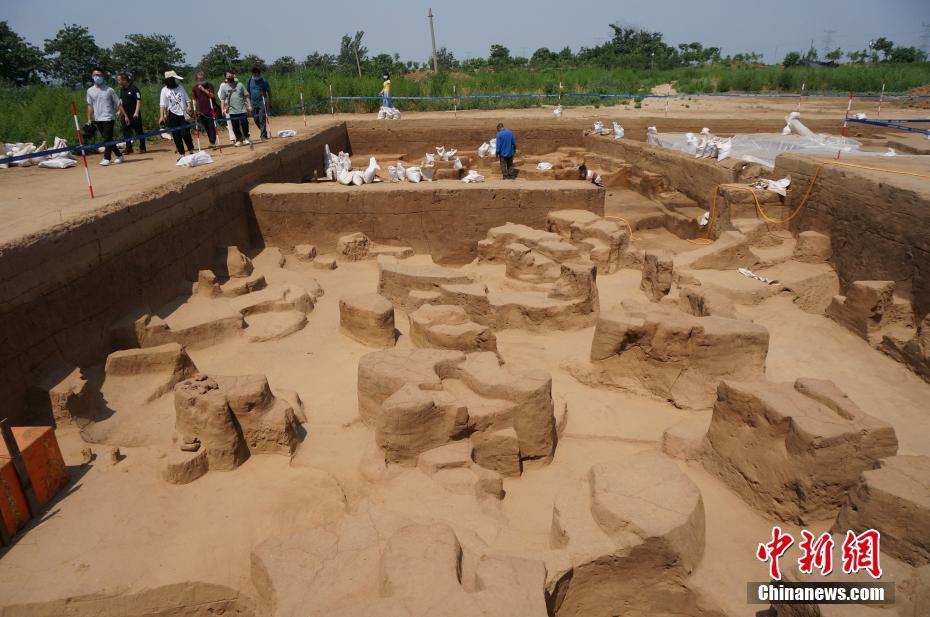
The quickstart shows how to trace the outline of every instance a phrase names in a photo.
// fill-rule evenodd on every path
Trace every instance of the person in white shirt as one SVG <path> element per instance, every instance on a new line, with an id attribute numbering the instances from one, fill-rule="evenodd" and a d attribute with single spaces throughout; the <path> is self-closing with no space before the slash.
<path id="1" fill-rule="evenodd" d="M 104 142 L 111 142 L 113 138 L 115 121 L 118 113 L 122 116 L 124 112 L 120 98 L 113 89 L 106 85 L 104 73 L 96 68 L 92 73 L 94 85 L 87 90 L 86 100 L 87 104 L 87 125 L 93 124 L 99 132 Z M 104 158 L 100 164 L 106 166 L 111 164 L 111 156 L 115 154 L 115 158 L 112 162 L 118 164 L 123 162 L 123 155 L 116 144 L 105 146 Z"/>
<path id="2" fill-rule="evenodd" d="M 185 155 L 185 146 L 190 154 L 195 153 L 189 125 L 192 121 L 192 103 L 185 90 L 179 85 L 178 81 L 183 79 L 174 70 L 165 71 L 165 85 L 160 92 L 160 125 L 170 128 L 186 127 L 172 131 L 172 135 L 179 158 Z"/>

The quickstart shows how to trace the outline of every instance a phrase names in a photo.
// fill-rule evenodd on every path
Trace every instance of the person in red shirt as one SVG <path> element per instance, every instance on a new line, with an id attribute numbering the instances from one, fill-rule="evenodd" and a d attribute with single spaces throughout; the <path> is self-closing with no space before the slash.
<path id="1" fill-rule="evenodd" d="M 205 75 L 203 71 L 196 72 L 196 83 L 193 88 L 191 97 L 194 102 L 197 111 L 199 123 L 208 136 L 209 142 L 212 149 L 216 149 L 216 129 L 215 120 L 216 116 L 214 104 L 216 91 L 214 87 L 210 82 L 206 81 Z"/>

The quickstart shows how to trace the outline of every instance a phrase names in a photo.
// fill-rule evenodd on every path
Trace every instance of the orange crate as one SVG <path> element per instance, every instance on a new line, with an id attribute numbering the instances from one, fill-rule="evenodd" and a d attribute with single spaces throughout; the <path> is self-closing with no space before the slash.
<path id="1" fill-rule="evenodd" d="M 53 429 L 49 427 L 12 427 L 12 432 L 20 451 L 29 477 L 33 486 L 39 506 L 43 506 L 55 496 L 67 480 L 67 471 Z M 0 439 L 0 460 L 5 459 L 9 462 L 10 456 Z"/>
<path id="2" fill-rule="evenodd" d="M 10 537 L 30 519 L 28 503 L 20 485 L 19 480 L 12 462 L 9 458 L 0 458 L 0 522 L 6 529 Z M 0 440 L 0 451 L 6 451 Z"/>

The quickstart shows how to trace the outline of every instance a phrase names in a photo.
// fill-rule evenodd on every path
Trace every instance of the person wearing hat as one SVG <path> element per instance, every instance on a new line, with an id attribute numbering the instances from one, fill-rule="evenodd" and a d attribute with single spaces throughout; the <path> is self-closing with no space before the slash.
<path id="1" fill-rule="evenodd" d="M 106 85 L 104 73 L 99 69 L 95 69 L 92 73 L 93 85 L 87 91 L 86 99 L 87 105 L 87 124 L 95 126 L 104 142 L 112 142 L 114 135 L 114 127 L 117 114 L 124 115 L 122 103 L 119 97 L 113 89 Z M 100 163 L 103 167 L 111 164 L 111 158 L 115 153 L 115 158 L 112 162 L 118 164 L 123 162 L 122 153 L 117 145 L 113 144 L 105 147 L 104 158 Z"/>
<path id="2" fill-rule="evenodd" d="M 164 86 L 160 94 L 160 125 L 173 129 L 177 127 L 186 127 L 171 131 L 179 158 L 185 155 L 185 146 L 190 154 L 194 154 L 193 140 L 191 136 L 189 125 L 193 117 L 190 113 L 192 106 L 191 101 L 185 90 L 177 82 L 184 79 L 173 70 L 165 72 Z"/>

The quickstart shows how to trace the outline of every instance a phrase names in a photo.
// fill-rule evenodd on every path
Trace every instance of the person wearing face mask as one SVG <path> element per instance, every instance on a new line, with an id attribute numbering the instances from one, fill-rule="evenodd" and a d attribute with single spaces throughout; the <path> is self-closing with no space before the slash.
<path id="1" fill-rule="evenodd" d="M 184 89 L 179 85 L 178 81 L 183 79 L 175 71 L 171 70 L 165 72 L 164 86 L 160 94 L 160 125 L 166 125 L 169 129 L 187 125 L 192 121 L 192 117 L 189 113 L 192 106 L 191 101 Z M 189 126 L 171 132 L 179 158 L 185 155 L 185 145 L 190 154 L 195 153 Z"/>
<path id="2" fill-rule="evenodd" d="M 255 123 L 260 132 L 260 138 L 264 140 L 268 139 L 267 126 L 267 120 L 266 116 L 270 115 L 271 101 L 271 91 L 269 83 L 262 77 L 260 67 L 256 66 L 252 68 L 252 75 L 248 81 L 248 88 L 251 98 L 251 106 L 254 111 L 254 117 Z"/>
<path id="3" fill-rule="evenodd" d="M 234 145 L 238 147 L 243 144 L 250 146 L 248 116 L 252 111 L 252 107 L 249 94 L 243 84 L 236 79 L 235 74 L 230 70 L 226 70 L 224 83 L 220 86 L 218 94 L 222 108 L 222 113 L 229 116 L 235 138 Z"/>
<path id="4" fill-rule="evenodd" d="M 113 89 L 106 85 L 103 72 L 96 68 L 92 73 L 93 85 L 87 91 L 86 101 L 87 105 L 87 124 L 96 126 L 104 142 L 112 142 L 114 134 L 114 126 L 117 115 L 124 116 L 125 114 L 119 97 Z M 118 164 L 123 162 L 123 156 L 117 145 L 113 144 L 105 147 L 104 158 L 100 164 L 105 167 L 111 164 L 111 158 L 115 155 L 113 163 Z"/>
<path id="5" fill-rule="evenodd" d="M 208 137 L 211 148 L 216 149 L 216 127 L 214 121 L 216 117 L 214 105 L 214 100 L 216 91 L 214 87 L 210 82 L 206 81 L 205 75 L 203 71 L 196 72 L 196 83 L 192 90 L 192 97 L 195 103 L 195 108 L 198 115 L 198 121 Z"/>

